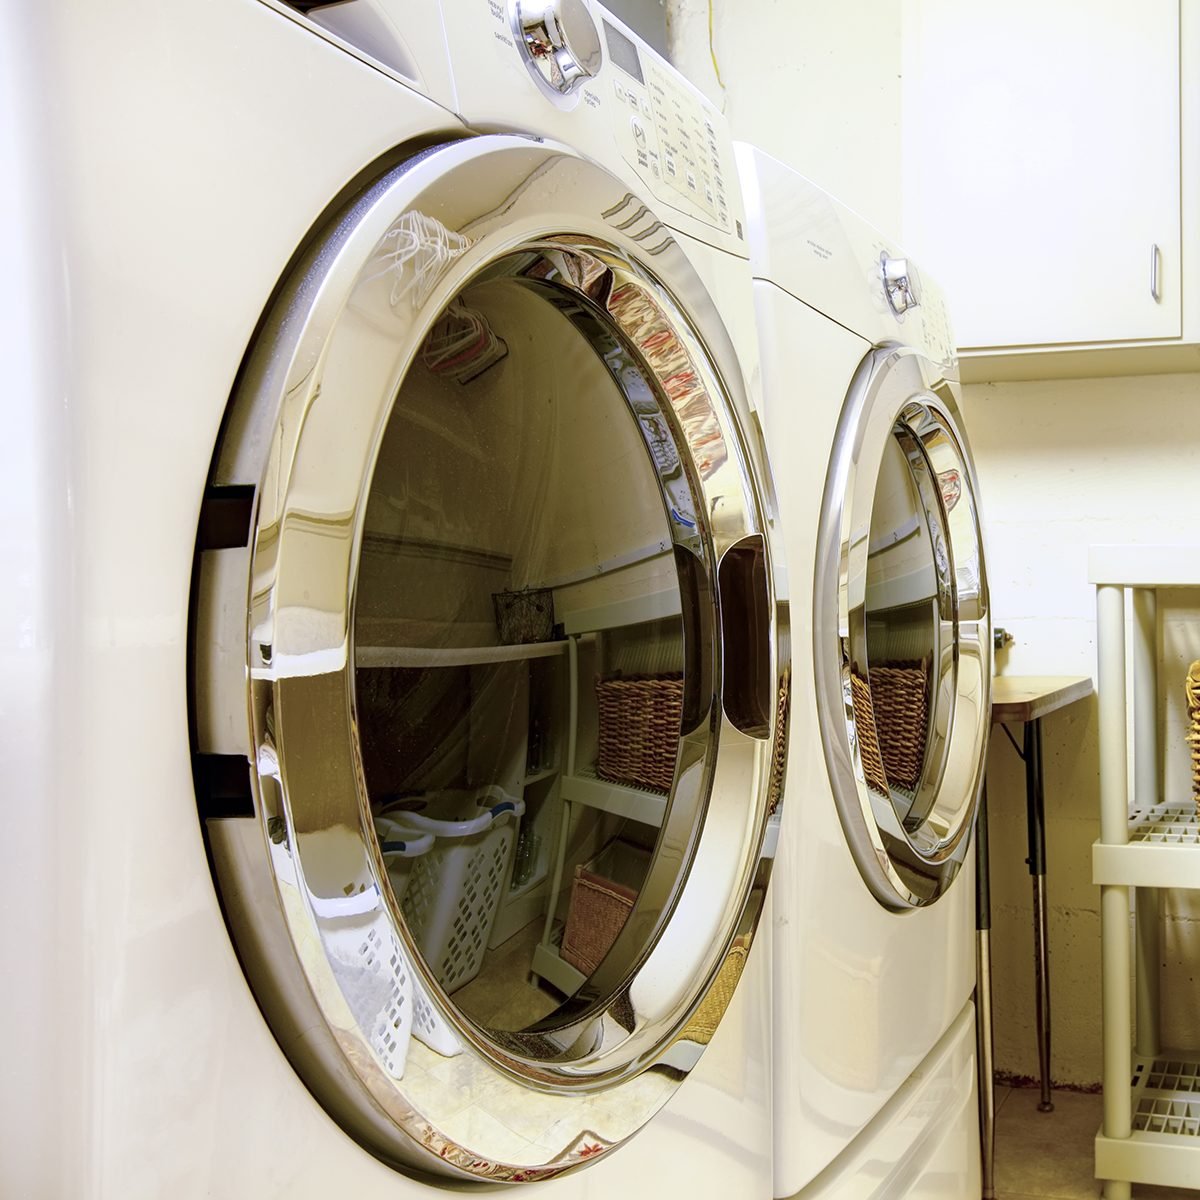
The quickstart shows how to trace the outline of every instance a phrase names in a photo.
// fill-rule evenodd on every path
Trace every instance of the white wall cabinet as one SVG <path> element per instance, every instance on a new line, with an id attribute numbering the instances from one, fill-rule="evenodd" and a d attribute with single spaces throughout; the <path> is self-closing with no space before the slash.
<path id="1" fill-rule="evenodd" d="M 937 277 L 947 294 L 960 347 L 997 354 L 1093 347 L 1181 343 L 1185 338 L 1185 237 L 1180 218 L 1188 168 L 1180 149 L 1186 95 L 1181 90 L 1181 46 L 1187 62 L 1190 1 L 1168 0 L 1094 0 L 1085 6 L 1062 0 L 1012 0 L 1000 7 L 973 0 L 905 0 L 903 39 L 903 240 L 915 259 Z"/>

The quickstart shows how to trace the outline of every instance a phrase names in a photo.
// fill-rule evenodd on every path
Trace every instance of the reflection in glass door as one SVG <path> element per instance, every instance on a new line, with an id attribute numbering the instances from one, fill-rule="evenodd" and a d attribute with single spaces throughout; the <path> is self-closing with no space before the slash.
<path id="1" fill-rule="evenodd" d="M 843 826 L 864 878 L 880 902 L 898 909 L 932 903 L 947 889 L 962 863 L 981 780 L 988 724 L 991 668 L 990 617 L 974 479 L 952 385 L 909 348 L 886 348 L 867 358 L 844 409 L 827 483 L 818 554 L 814 650 L 827 760 Z"/>
<path id="2" fill-rule="evenodd" d="M 615 337 L 547 287 L 545 259 L 528 253 L 497 264 L 461 292 L 440 316 L 400 389 L 379 451 L 368 502 L 355 608 L 356 702 L 371 811 L 393 894 L 415 948 L 461 1015 L 492 1036 L 525 1030 L 551 1016 L 603 962 L 635 907 L 653 861 L 678 762 L 686 670 L 682 606 L 669 507 L 694 508 L 678 449 L 651 383 Z"/>

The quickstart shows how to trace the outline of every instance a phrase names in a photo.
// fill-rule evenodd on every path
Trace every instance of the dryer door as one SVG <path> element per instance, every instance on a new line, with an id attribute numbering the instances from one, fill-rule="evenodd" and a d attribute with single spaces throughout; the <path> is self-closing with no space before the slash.
<path id="1" fill-rule="evenodd" d="M 946 890 L 964 861 L 983 776 L 990 717 L 992 637 L 976 481 L 953 385 L 926 359 L 909 347 L 883 347 L 871 353 L 861 365 L 845 402 L 826 483 L 818 541 L 814 601 L 815 677 L 826 761 L 843 825 L 862 875 L 881 904 L 900 910 L 934 903 Z"/>
<path id="2" fill-rule="evenodd" d="M 210 506 L 253 494 L 248 547 L 199 553 L 195 661 L 199 777 L 221 762 L 250 771 L 253 812 L 201 807 L 227 919 L 260 1004 L 296 1069 L 341 1125 L 381 1159 L 406 1168 L 471 1180 L 537 1181 L 604 1155 L 648 1121 L 694 1065 L 729 1003 L 761 910 L 778 821 L 788 668 L 777 619 L 764 464 L 748 428 L 739 364 L 713 304 L 673 237 L 611 175 L 562 147 L 515 137 L 482 137 L 435 148 L 391 170 L 317 232 L 265 315 L 233 399 L 214 467 Z"/>

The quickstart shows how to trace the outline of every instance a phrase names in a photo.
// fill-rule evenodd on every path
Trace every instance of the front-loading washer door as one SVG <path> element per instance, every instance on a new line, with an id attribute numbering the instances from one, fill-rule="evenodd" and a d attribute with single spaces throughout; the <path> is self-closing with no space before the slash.
<path id="1" fill-rule="evenodd" d="M 842 825 L 864 880 L 881 904 L 900 911 L 933 903 L 947 890 L 965 859 L 983 776 L 990 717 L 992 658 L 991 620 L 975 477 L 952 380 L 909 346 L 885 346 L 870 352 L 856 373 L 843 408 L 827 477 L 818 536 L 814 591 L 814 675 L 826 762 Z"/>
<path id="2" fill-rule="evenodd" d="M 767 469 L 749 426 L 739 366 L 715 307 L 677 244 L 616 178 L 563 147 L 519 137 L 480 137 L 433 148 L 390 170 L 319 230 L 266 311 L 240 378 L 214 464 L 209 504 L 254 492 L 248 546 L 206 550 L 200 541 L 193 655 L 198 759 L 248 760 L 254 815 L 202 813 L 228 924 L 260 1005 L 297 1071 L 334 1117 L 379 1158 L 405 1168 L 475 1180 L 541 1180 L 602 1156 L 646 1124 L 696 1062 L 728 1004 L 761 911 L 779 816 L 788 673 L 773 566 Z"/>

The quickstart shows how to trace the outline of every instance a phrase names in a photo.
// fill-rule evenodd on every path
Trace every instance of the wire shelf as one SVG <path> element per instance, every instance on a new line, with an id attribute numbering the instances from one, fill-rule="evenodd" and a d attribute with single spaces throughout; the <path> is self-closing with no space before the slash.
<path id="1" fill-rule="evenodd" d="M 1193 804 L 1166 803 L 1142 809 L 1134 809 L 1130 815 L 1129 840 L 1135 843 L 1185 845 L 1200 845 L 1200 819 Z"/>

